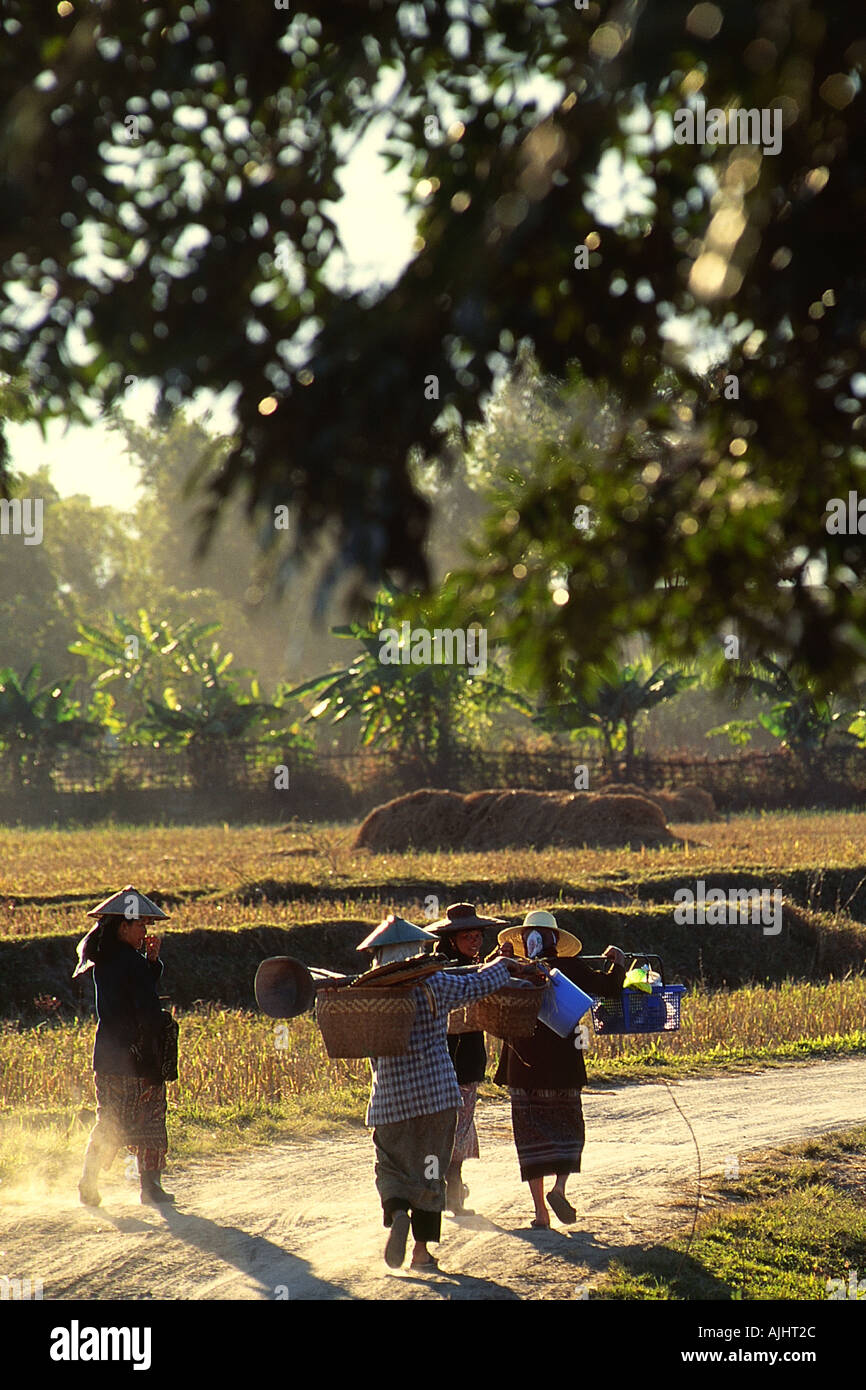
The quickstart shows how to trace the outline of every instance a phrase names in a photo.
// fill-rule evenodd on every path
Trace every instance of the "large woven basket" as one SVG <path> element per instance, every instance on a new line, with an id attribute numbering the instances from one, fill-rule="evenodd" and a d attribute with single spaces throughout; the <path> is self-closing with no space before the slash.
<path id="1" fill-rule="evenodd" d="M 482 1030 L 483 1026 L 474 1015 L 475 1003 L 458 1008 L 450 1012 L 448 1026 L 448 1036 L 458 1035 Z"/>
<path id="2" fill-rule="evenodd" d="M 531 1036 L 535 1032 L 538 1014 L 545 991 L 550 986 L 546 984 L 529 988 L 508 986 L 473 1002 L 463 1010 L 456 1012 L 463 1016 L 461 1022 L 467 1025 L 459 1031 L 484 1031 L 503 1040 L 517 1039 Z M 453 1030 L 451 1024 L 456 1015 L 452 1015 L 449 1025 L 449 1032 Z"/>
<path id="3" fill-rule="evenodd" d="M 354 988 L 319 989 L 316 999 L 316 1018 L 330 1058 L 396 1056 L 406 1052 L 416 1012 L 416 1006 L 411 989 Z"/>

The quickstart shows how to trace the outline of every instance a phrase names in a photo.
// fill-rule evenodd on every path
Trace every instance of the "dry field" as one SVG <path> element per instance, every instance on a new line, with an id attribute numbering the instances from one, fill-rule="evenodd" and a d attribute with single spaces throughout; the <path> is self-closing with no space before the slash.
<path id="1" fill-rule="evenodd" d="M 409 881 L 422 884 L 458 883 L 462 879 L 504 885 L 525 879 L 588 886 L 638 880 L 650 874 L 661 876 L 727 869 L 809 871 L 866 866 L 866 812 L 749 815 L 709 824 L 671 826 L 684 840 L 683 846 L 637 850 L 617 849 L 500 850 L 481 853 L 435 852 L 373 853 L 349 848 L 355 827 L 316 827 L 292 831 L 270 827 L 104 828 L 55 831 L 0 828 L 0 898 L 59 901 L 88 898 L 130 881 L 168 895 L 201 895 L 234 892 L 272 881 L 315 888 L 343 888 L 354 897 L 367 887 L 397 884 Z"/>

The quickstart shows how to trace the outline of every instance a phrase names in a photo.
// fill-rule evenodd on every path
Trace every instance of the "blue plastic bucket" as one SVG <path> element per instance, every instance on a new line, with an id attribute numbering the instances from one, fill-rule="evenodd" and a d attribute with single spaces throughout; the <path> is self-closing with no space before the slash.
<path id="1" fill-rule="evenodd" d="M 593 1005 L 593 998 L 580 989 L 560 971 L 554 967 L 550 971 L 550 987 L 544 993 L 544 998 L 537 1018 L 559 1036 L 565 1038 L 573 1032 L 580 1020 Z"/>

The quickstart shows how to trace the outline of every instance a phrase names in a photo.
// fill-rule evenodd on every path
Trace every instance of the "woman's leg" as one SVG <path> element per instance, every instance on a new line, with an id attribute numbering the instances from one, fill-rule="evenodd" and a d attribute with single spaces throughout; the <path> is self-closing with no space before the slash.
<path id="1" fill-rule="evenodd" d="M 462 1210 L 464 1197 L 462 1170 L 462 1163 L 469 1158 L 478 1158 L 479 1154 L 478 1140 L 474 1120 L 478 1083 L 467 1083 L 460 1086 L 462 1104 L 458 1114 L 453 1150 L 450 1163 L 446 1173 L 447 1195 L 447 1205 L 451 1210 L 455 1210 L 455 1201 Z"/>
<path id="2" fill-rule="evenodd" d="M 142 1203 L 171 1203 L 176 1199 L 161 1187 L 161 1174 L 165 1167 L 167 1148 L 166 1117 L 166 1093 L 164 1084 L 154 1085 L 139 1079 L 134 1122 L 130 1132 L 129 1150 L 137 1156 Z"/>
<path id="3" fill-rule="evenodd" d="M 122 1141 L 122 1122 L 116 1090 L 115 1078 L 96 1073 L 94 1077 L 97 1096 L 97 1118 L 88 1140 L 79 1188 L 80 1197 L 83 1204 L 97 1206 L 101 1200 L 98 1190 L 97 1181 L 100 1170 L 110 1165 Z"/>
<path id="4" fill-rule="evenodd" d="M 428 1247 L 428 1242 L 439 1243 L 441 1236 L 441 1213 L 415 1208 L 411 1214 L 411 1221 L 414 1244 L 411 1265 L 415 1267 L 423 1267 L 436 1263 Z"/>
<path id="5" fill-rule="evenodd" d="M 373 1136 L 376 1159 L 376 1183 L 382 1203 L 385 1225 L 393 1228 L 386 1249 L 386 1261 L 395 1268 L 401 1262 L 410 1224 L 407 1212 L 411 1211 L 416 1243 L 421 1257 L 425 1255 L 427 1242 L 439 1239 L 442 1213 L 445 1203 L 445 1177 L 452 1153 L 457 1113 L 455 1109 L 374 1127 Z"/>
<path id="6" fill-rule="evenodd" d="M 565 1149 L 573 1149 L 567 1164 L 557 1168 L 554 1186 L 548 1194 L 548 1201 L 558 1218 L 566 1224 L 573 1224 L 577 1218 L 577 1212 L 565 1195 L 566 1184 L 571 1172 L 580 1171 L 582 1154 L 585 1142 L 585 1127 L 580 1094 L 562 1095 L 563 1105 L 561 1147 Z"/>
<path id="7" fill-rule="evenodd" d="M 464 1201 L 463 1197 L 464 1191 L 462 1176 L 462 1163 L 456 1163 L 452 1161 L 446 1175 L 446 1205 L 449 1210 L 456 1214 L 464 1210 Z"/>
<path id="8" fill-rule="evenodd" d="M 567 1224 L 573 1223 L 577 1217 L 576 1210 L 566 1197 L 565 1190 L 569 1172 L 561 1172 L 556 1175 L 556 1180 L 553 1187 L 546 1196 L 552 1208 L 561 1221 Z"/>
<path id="9" fill-rule="evenodd" d="M 399 1268 L 403 1262 L 410 1225 L 408 1208 L 403 1198 L 385 1198 L 383 1202 L 383 1222 L 390 1233 L 386 1243 L 384 1258 L 390 1268 Z"/>
<path id="10" fill-rule="evenodd" d="M 535 1207 L 535 1222 L 549 1226 L 550 1222 L 550 1216 L 545 1201 L 543 1189 L 544 1177 L 528 1178 L 528 1183 Z"/>

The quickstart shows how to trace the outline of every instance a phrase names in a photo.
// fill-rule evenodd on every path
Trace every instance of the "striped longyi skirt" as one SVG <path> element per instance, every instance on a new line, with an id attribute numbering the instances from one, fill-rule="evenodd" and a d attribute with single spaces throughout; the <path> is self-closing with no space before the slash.
<path id="1" fill-rule="evenodd" d="M 510 1088 L 513 1130 L 522 1181 L 550 1175 L 579 1172 L 585 1140 L 585 1127 L 579 1090 L 540 1090 L 530 1091 Z"/>
<path id="2" fill-rule="evenodd" d="M 97 1098 L 97 1121 L 89 1139 L 88 1152 L 104 1166 L 110 1164 L 118 1148 L 123 1145 L 138 1158 L 140 1172 L 159 1172 L 164 1168 L 167 1148 L 165 1084 L 154 1085 L 140 1078 L 97 1071 L 94 1075 Z"/>
<path id="3" fill-rule="evenodd" d="M 467 1159 L 477 1159 L 479 1155 L 478 1137 L 474 1119 L 478 1087 L 478 1082 L 460 1085 L 462 1106 L 458 1113 L 457 1124 L 450 1166 L 455 1167 Z"/>

